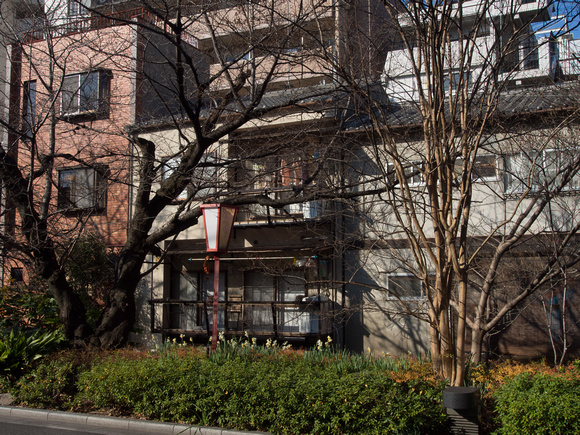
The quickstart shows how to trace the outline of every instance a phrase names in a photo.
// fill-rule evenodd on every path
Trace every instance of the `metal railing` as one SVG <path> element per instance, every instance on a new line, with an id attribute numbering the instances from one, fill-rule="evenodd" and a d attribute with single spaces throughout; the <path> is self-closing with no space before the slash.
<path id="1" fill-rule="evenodd" d="M 311 200 L 311 201 L 298 202 L 280 207 L 275 207 L 259 204 L 254 204 L 241 207 L 238 217 L 238 223 L 246 223 L 267 221 L 269 223 L 273 221 L 294 221 L 311 220 L 323 218 L 328 212 L 327 207 L 327 202 L 323 200 Z M 291 199 L 294 195 L 298 201 L 300 200 L 300 194 L 296 195 L 292 187 L 277 187 L 266 189 L 257 189 L 242 191 L 242 195 L 252 196 L 253 195 L 264 195 L 274 200 L 278 200 Z"/>
<path id="2" fill-rule="evenodd" d="M 321 301 L 311 297 L 308 302 L 258 301 L 220 301 L 218 312 L 218 329 L 232 335 L 241 335 L 247 332 L 254 336 L 266 336 L 274 338 L 290 338 L 326 336 L 332 333 L 331 307 L 332 303 L 326 300 Z M 203 301 L 181 300 L 162 298 L 150 300 L 151 316 L 151 332 L 156 333 L 164 333 L 170 335 L 202 336 L 207 337 L 211 336 L 212 314 L 212 300 Z"/>
<path id="3" fill-rule="evenodd" d="M 23 38 L 23 43 L 32 43 L 44 40 L 48 34 L 54 37 L 66 36 L 85 32 L 130 24 L 136 20 L 143 22 L 156 27 L 162 28 L 169 33 L 172 33 L 170 29 L 165 26 L 165 21 L 153 14 L 143 8 L 137 8 L 103 15 L 76 16 L 66 18 L 63 22 L 56 25 L 39 29 L 32 29 L 25 34 Z M 182 40 L 187 43 L 197 48 L 199 40 L 192 35 L 186 34 L 182 34 Z"/>

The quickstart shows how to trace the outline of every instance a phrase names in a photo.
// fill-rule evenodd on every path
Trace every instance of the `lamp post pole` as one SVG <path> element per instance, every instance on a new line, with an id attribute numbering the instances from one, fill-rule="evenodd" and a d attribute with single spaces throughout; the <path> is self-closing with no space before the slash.
<path id="1" fill-rule="evenodd" d="M 212 324 L 212 332 L 211 351 L 215 353 L 217 349 L 219 300 L 220 272 L 220 255 L 227 252 L 236 215 L 238 211 L 238 207 L 231 206 L 223 204 L 205 204 L 200 206 L 203 213 L 206 241 L 207 253 L 214 253 L 214 286 L 213 301 Z"/>
<path id="2" fill-rule="evenodd" d="M 213 303 L 212 326 L 212 332 L 211 351 L 215 353 L 217 350 L 218 324 L 218 309 L 219 301 L 220 269 L 220 259 L 217 253 L 214 257 L 214 284 Z"/>

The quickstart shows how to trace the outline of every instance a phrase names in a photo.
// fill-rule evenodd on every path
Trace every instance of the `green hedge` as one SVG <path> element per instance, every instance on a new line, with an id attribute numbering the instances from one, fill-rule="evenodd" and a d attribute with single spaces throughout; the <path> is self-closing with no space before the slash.
<path id="1" fill-rule="evenodd" d="M 535 375 L 527 374 L 521 374 L 506 382 L 493 394 L 496 401 L 496 411 L 502 427 L 494 433 L 501 434 L 580 434 L 580 380 L 575 377 L 565 377 L 557 375 L 539 374 Z"/>
<path id="2" fill-rule="evenodd" d="M 444 385 L 415 379 L 397 383 L 384 371 L 367 367 L 359 371 L 341 371 L 330 361 L 323 359 L 318 361 L 302 356 L 267 355 L 252 358 L 240 356 L 223 360 L 187 355 L 167 355 L 157 358 L 113 357 L 93 364 L 92 368 L 79 374 L 76 383 L 76 397 L 65 406 L 85 406 L 81 409 L 113 409 L 123 415 L 136 415 L 152 419 L 248 430 L 260 430 L 280 434 L 324 434 L 443 433 L 446 419 L 441 403 L 441 392 Z M 61 396 L 52 387 L 71 383 L 65 379 L 70 370 L 58 376 L 55 371 L 41 368 L 22 381 L 14 394 L 19 402 L 40 401 L 40 385 L 52 397 L 70 397 L 70 388 Z M 51 379 L 43 383 L 42 376 Z"/>

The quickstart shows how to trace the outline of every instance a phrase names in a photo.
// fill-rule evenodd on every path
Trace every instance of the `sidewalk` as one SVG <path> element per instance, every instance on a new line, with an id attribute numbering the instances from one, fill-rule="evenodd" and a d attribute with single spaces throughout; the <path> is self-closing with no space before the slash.
<path id="1" fill-rule="evenodd" d="M 55 433 L 94 434 L 117 435 L 133 434 L 184 435 L 228 435 L 265 434 L 262 432 L 247 432 L 210 427 L 204 427 L 170 423 L 165 423 L 135 419 L 110 417 L 88 414 L 34 409 L 6 406 L 0 406 L 0 432 L 7 435 L 25 433 Z M 31 428 L 39 428 L 32 432 Z M 11 432 L 5 431 L 12 427 Z"/>

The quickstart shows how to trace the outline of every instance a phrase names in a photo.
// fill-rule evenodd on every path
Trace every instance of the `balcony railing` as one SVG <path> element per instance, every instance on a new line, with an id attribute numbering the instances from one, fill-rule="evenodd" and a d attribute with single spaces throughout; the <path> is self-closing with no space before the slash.
<path id="1" fill-rule="evenodd" d="M 164 28 L 164 21 L 143 8 L 136 8 L 128 10 L 116 12 L 104 15 L 77 16 L 65 18 L 64 20 L 56 20 L 57 24 L 49 28 L 33 29 L 25 34 L 23 40 L 24 43 L 34 43 L 46 39 L 47 31 L 54 37 L 70 35 L 117 26 L 130 24 L 133 21 L 138 20 L 160 28 Z M 181 39 L 191 45 L 197 48 L 199 44 L 197 39 L 193 35 L 183 34 Z M 170 34 L 169 27 L 165 29 Z"/>
<path id="2" fill-rule="evenodd" d="M 242 207 L 238 216 L 237 223 L 250 223 L 267 221 L 268 223 L 279 222 L 290 222 L 316 220 L 324 218 L 328 213 L 328 205 L 326 201 L 322 200 L 312 200 L 310 201 L 298 202 L 280 207 L 275 207 L 259 204 L 254 204 Z M 296 195 L 291 186 L 275 188 L 245 191 L 241 194 L 249 196 L 254 195 L 265 195 L 274 200 L 281 200 L 292 199 L 295 195 L 297 200 L 301 198 Z"/>
<path id="3" fill-rule="evenodd" d="M 242 335 L 246 332 L 255 337 L 264 337 L 280 339 L 307 339 L 330 335 L 332 331 L 331 308 L 333 303 L 316 297 L 311 298 L 302 298 L 295 302 L 265 301 L 245 301 L 231 300 L 219 302 L 218 319 L 218 329 L 230 335 Z M 164 298 L 150 300 L 151 314 L 151 332 L 156 333 L 162 333 L 173 336 L 184 335 L 202 340 L 206 340 L 211 335 L 213 300 L 202 301 L 180 300 Z"/>

